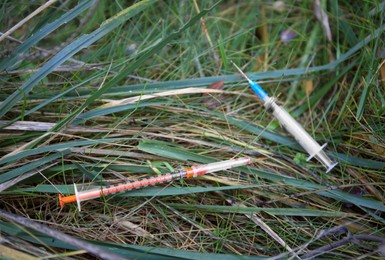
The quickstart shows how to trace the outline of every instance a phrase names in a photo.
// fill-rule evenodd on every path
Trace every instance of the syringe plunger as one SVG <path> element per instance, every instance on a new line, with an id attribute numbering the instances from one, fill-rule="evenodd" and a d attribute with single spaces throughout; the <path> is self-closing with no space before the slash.
<path id="1" fill-rule="evenodd" d="M 307 161 L 314 157 L 327 169 L 326 172 L 327 173 L 333 169 L 338 163 L 331 160 L 322 149 L 327 145 L 325 144 L 321 146 L 303 129 L 303 128 L 287 111 L 277 104 L 273 97 L 269 97 L 265 102 L 264 106 L 266 107 L 267 111 L 271 111 L 274 116 L 282 125 L 296 140 L 307 152 L 309 155 Z"/>

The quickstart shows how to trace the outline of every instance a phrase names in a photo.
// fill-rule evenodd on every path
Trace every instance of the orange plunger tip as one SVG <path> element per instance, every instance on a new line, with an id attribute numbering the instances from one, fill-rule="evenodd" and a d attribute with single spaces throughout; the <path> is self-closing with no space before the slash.
<path id="1" fill-rule="evenodd" d="M 63 208 L 66 203 L 76 202 L 76 195 L 73 195 L 65 197 L 61 194 L 58 195 L 59 199 L 59 203 L 61 208 Z"/>

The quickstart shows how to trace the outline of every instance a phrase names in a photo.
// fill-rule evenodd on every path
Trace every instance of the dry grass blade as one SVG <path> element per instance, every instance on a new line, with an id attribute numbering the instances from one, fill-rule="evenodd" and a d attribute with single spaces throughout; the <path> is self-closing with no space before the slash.
<path id="1" fill-rule="evenodd" d="M 299 259 L 301 259 L 300 258 L 277 233 L 270 228 L 264 221 L 255 214 L 251 214 L 249 215 L 245 215 L 250 219 L 263 230 L 272 238 L 292 254 Z M 232 206 L 241 207 L 247 208 L 247 206 L 241 203 L 239 203 L 229 200 L 226 201 L 232 205 Z"/>
<path id="2" fill-rule="evenodd" d="M 85 250 L 94 255 L 103 259 L 116 259 L 114 260 L 126 259 L 110 252 L 107 252 L 101 249 L 97 246 L 91 244 L 76 238 L 72 237 L 61 232 L 47 227 L 41 224 L 39 224 L 28 219 L 8 212 L 4 210 L 0 209 L 0 216 L 12 222 L 14 222 L 26 227 L 30 228 L 34 230 L 52 237 L 56 239 L 62 240 L 64 242 L 77 247 Z"/>
<path id="3" fill-rule="evenodd" d="M 104 108 L 123 105 L 129 104 L 133 104 L 139 101 L 140 101 L 162 97 L 178 95 L 196 94 L 199 93 L 209 94 L 210 93 L 220 93 L 238 95 L 242 95 L 241 93 L 234 91 L 227 91 L 216 89 L 191 88 L 183 88 L 185 89 L 174 90 L 161 92 L 159 93 L 148 95 L 144 95 L 132 97 L 120 100 L 108 100 L 104 99 L 103 101 L 108 103 L 101 106 L 100 107 L 100 108 Z"/>
<path id="4" fill-rule="evenodd" d="M 48 131 L 53 128 L 56 124 L 54 123 L 43 122 L 31 121 L 18 121 L 14 122 L 10 121 L 0 120 L 0 126 L 5 125 L 7 125 L 1 129 L 7 130 L 20 131 L 33 131 L 44 132 Z M 72 133 L 98 133 L 111 131 L 108 129 L 97 128 L 95 127 L 91 128 L 79 126 L 68 126 L 67 128 L 63 129 L 63 132 Z"/>
<path id="5" fill-rule="evenodd" d="M 143 10 L 154 2 L 153 0 L 144 0 L 127 8 L 102 23 L 100 27 L 89 34 L 84 34 L 65 47 L 40 68 L 37 73 L 32 76 L 17 90 L 7 97 L 4 101 L 0 103 L 0 117 L 3 117 L 19 101 L 32 90 L 35 85 L 55 69 L 81 50 L 85 48 L 106 35 L 130 18 Z"/>
<path id="6" fill-rule="evenodd" d="M 33 176 L 39 173 L 40 173 L 46 169 L 48 169 L 57 164 L 59 162 L 55 162 L 48 165 L 46 165 L 37 169 L 27 172 L 22 175 L 20 175 L 15 178 L 8 181 L 4 182 L 0 184 L 0 192 L 1 192 L 15 185 L 20 182 Z"/>
<path id="7" fill-rule="evenodd" d="M 332 35 L 329 22 L 329 18 L 327 14 L 322 7 L 321 4 L 320 0 L 314 0 L 314 13 L 317 19 L 318 19 L 322 26 L 326 36 L 329 42 L 332 42 Z"/>
<path id="8" fill-rule="evenodd" d="M 32 260 L 36 260 L 40 258 L 38 258 L 33 256 L 25 253 L 3 245 L 0 245 L 0 257 L 6 259 L 17 259 Z"/>
<path id="9" fill-rule="evenodd" d="M 50 0 L 38 8 L 33 12 L 29 15 L 19 22 L 14 26 L 0 36 L 0 42 L 10 35 L 15 31 L 21 27 L 35 16 L 56 2 L 58 1 L 56 0 Z"/>

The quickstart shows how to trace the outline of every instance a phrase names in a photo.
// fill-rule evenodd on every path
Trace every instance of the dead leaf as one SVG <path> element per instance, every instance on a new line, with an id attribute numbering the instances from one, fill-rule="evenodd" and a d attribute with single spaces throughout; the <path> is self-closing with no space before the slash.
<path id="1" fill-rule="evenodd" d="M 329 19 L 327 13 L 322 9 L 321 5 L 320 0 L 314 0 L 314 13 L 317 19 L 322 25 L 324 31 L 329 42 L 332 42 L 332 35 L 329 23 Z"/>
<path id="2" fill-rule="evenodd" d="M 262 41 L 262 43 L 266 45 L 268 42 L 268 29 L 266 19 L 265 10 L 264 6 L 261 6 L 260 8 L 259 19 L 257 19 L 257 26 L 255 30 L 255 36 Z"/>
<path id="3" fill-rule="evenodd" d="M 370 135 L 365 138 L 366 139 L 368 140 L 368 143 L 376 152 L 377 153 L 382 155 L 385 156 L 385 149 L 383 144 L 382 146 L 375 136 L 371 135 Z"/>
<path id="4" fill-rule="evenodd" d="M 208 89 L 223 89 L 224 85 L 224 81 L 217 81 L 219 82 L 215 82 L 211 84 L 206 88 Z M 207 95 L 209 94 L 205 94 L 203 95 Z"/>
<path id="5" fill-rule="evenodd" d="M 153 238 L 154 236 L 150 233 L 142 228 L 138 225 L 126 220 L 116 219 L 115 218 L 115 222 L 122 228 L 139 237 L 149 237 Z"/>
<path id="6" fill-rule="evenodd" d="M 283 1 L 275 1 L 272 6 L 272 8 L 273 10 L 278 12 L 281 13 L 285 11 L 286 9 L 285 2 Z"/>
<path id="7" fill-rule="evenodd" d="M 343 191 L 351 194 L 358 197 L 361 197 L 367 193 L 365 187 L 361 186 L 355 186 L 351 187 L 347 187 L 343 188 Z M 354 206 L 355 205 L 349 202 L 344 202 L 343 205 L 348 208 L 350 208 Z"/>
<path id="8" fill-rule="evenodd" d="M 221 102 L 218 100 L 224 98 L 224 95 L 219 95 L 217 99 L 213 98 L 214 97 L 209 97 L 209 93 L 204 93 L 203 96 L 208 96 L 207 98 L 203 99 L 202 103 L 206 105 L 209 110 L 213 110 L 221 105 Z M 208 86 L 207 89 L 221 90 L 224 86 L 224 81 L 217 81 L 219 82 L 215 82 Z"/>
<path id="9" fill-rule="evenodd" d="M 313 81 L 310 79 L 309 79 L 305 81 L 305 91 L 308 96 L 313 90 Z"/>
<path id="10" fill-rule="evenodd" d="M 366 191 L 367 191 L 377 199 L 380 201 L 385 202 L 385 200 L 381 191 L 380 191 L 373 185 L 371 185 L 371 183 L 366 176 L 359 173 L 355 169 L 351 168 L 347 168 L 346 171 L 349 174 L 356 180 L 360 183 L 362 187 L 365 187 Z"/>
<path id="11" fill-rule="evenodd" d="M 259 15 L 257 15 L 257 25 L 255 31 L 255 37 L 257 38 L 263 43 L 264 47 L 264 52 L 258 57 L 258 61 L 255 65 L 254 69 L 259 70 L 259 66 L 263 65 L 262 66 L 262 70 L 267 70 L 268 66 L 268 41 L 269 43 L 268 26 L 267 20 L 266 18 L 265 7 L 262 5 L 260 9 Z"/>

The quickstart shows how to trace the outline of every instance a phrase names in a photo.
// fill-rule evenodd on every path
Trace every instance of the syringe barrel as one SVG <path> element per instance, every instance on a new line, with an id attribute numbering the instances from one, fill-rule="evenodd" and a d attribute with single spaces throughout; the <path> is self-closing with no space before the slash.
<path id="1" fill-rule="evenodd" d="M 83 201 L 101 197 L 102 196 L 119 193 L 146 187 L 149 186 L 163 183 L 182 178 L 181 173 L 183 172 L 179 172 L 175 171 L 177 172 L 173 172 L 152 177 L 139 179 L 131 182 L 121 183 L 109 186 L 91 189 L 91 190 L 80 191 L 76 193 L 77 201 Z"/>
<path id="2" fill-rule="evenodd" d="M 187 168 L 186 170 L 187 174 L 186 178 L 195 177 L 196 177 L 203 174 L 215 172 L 241 166 L 247 165 L 251 163 L 251 159 L 248 157 L 241 157 L 243 158 L 239 158 L 218 162 L 212 163 L 204 165 L 192 166 L 191 168 Z"/>
<path id="3" fill-rule="evenodd" d="M 328 170 L 325 172 L 328 172 L 334 168 L 337 164 L 337 163 L 331 160 L 322 149 L 326 146 L 326 144 L 322 146 L 319 145 L 303 128 L 286 110 L 277 104 L 274 98 L 270 97 L 265 100 L 264 106 L 267 110 L 273 114 L 282 125 L 310 155 L 307 161 L 314 157 Z"/>

